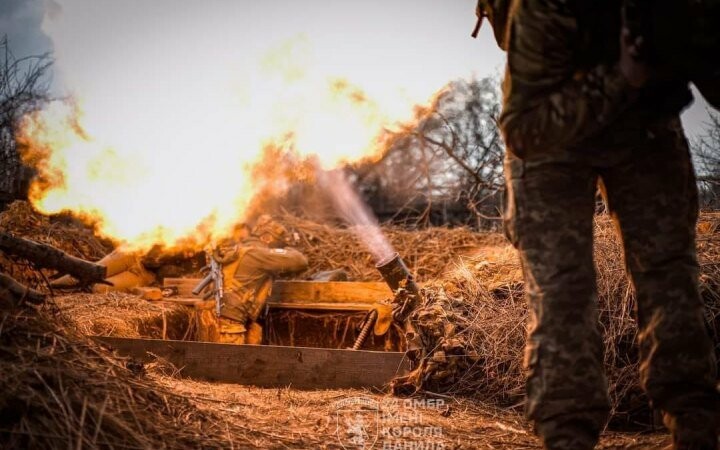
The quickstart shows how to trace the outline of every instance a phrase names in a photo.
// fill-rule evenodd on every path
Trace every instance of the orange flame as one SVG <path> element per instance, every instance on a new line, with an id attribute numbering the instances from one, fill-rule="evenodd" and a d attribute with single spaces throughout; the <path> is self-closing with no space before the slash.
<path id="1" fill-rule="evenodd" d="M 301 157 L 315 158 L 324 169 L 332 169 L 346 163 L 379 156 L 386 131 L 412 118 L 415 104 L 427 102 L 433 92 L 410 95 L 399 86 L 385 86 L 382 82 L 337 76 L 314 62 L 309 38 L 298 36 L 257 52 L 253 58 L 241 60 L 219 58 L 222 48 L 194 58 L 177 58 L 177 53 L 196 55 L 186 41 L 161 37 L 147 49 L 134 47 L 134 53 L 120 52 L 121 64 L 91 59 L 99 55 L 79 47 L 73 28 L 79 26 L 74 14 L 83 17 L 80 3 L 62 0 L 65 19 L 44 24 L 54 42 L 60 74 L 73 93 L 72 102 L 58 101 L 24 120 L 20 139 L 24 160 L 38 170 L 40 175 L 30 191 L 34 207 L 47 214 L 67 210 L 93 219 L 101 234 L 140 249 L 156 244 L 172 246 L 189 239 L 203 241 L 220 237 L 241 219 L 258 188 L 251 177 L 252 169 L 262 162 L 265 148 L 281 145 L 294 149 Z M 107 35 L 93 36 L 101 42 L 114 42 L 115 37 L 110 30 Z"/>

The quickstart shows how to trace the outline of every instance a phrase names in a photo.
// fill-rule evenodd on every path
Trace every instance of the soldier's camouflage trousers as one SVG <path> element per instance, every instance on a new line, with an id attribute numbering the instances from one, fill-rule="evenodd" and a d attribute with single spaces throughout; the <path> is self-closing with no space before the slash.
<path id="1" fill-rule="evenodd" d="M 707 431 L 717 418 L 716 364 L 711 343 L 704 325 L 702 304 L 697 285 L 698 271 L 694 242 L 698 203 L 694 173 L 686 142 L 678 120 L 672 120 L 655 129 L 640 146 L 618 150 L 581 153 L 577 151 L 556 151 L 541 155 L 527 155 L 522 161 L 508 152 L 505 166 L 508 192 L 505 222 L 507 235 L 520 252 L 530 310 L 529 334 L 526 351 L 527 383 L 527 413 L 548 448 L 591 449 L 607 418 L 609 407 L 603 365 L 602 337 L 598 329 L 596 281 L 593 260 L 593 220 L 596 190 L 599 182 L 624 243 L 625 262 L 636 291 L 639 334 L 641 383 L 655 406 L 666 412 L 669 423 L 676 433 L 691 433 L 691 427 L 682 425 L 684 418 L 693 417 L 697 429 Z"/>
<path id="2" fill-rule="evenodd" d="M 197 334 L 197 340 L 201 342 L 211 342 L 235 344 L 246 344 L 261 345 L 263 338 L 263 328 L 258 322 L 251 322 L 241 323 L 231 319 L 216 316 L 214 309 L 203 309 L 196 312 Z"/>

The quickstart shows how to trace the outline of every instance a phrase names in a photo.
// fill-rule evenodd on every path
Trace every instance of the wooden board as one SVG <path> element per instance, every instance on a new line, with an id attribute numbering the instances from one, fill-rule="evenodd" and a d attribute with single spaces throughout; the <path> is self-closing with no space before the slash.
<path id="1" fill-rule="evenodd" d="M 96 336 L 97 340 L 113 348 L 120 354 L 148 362 L 155 359 L 155 355 L 168 360 L 178 368 L 182 376 L 203 380 L 269 387 L 283 387 L 290 386 L 301 389 L 382 388 L 396 376 L 406 374 L 409 369 L 409 363 L 404 353 L 394 352 L 361 351 L 297 347 L 241 345 Z"/>
<path id="2" fill-rule="evenodd" d="M 368 311 L 372 309 L 374 303 L 358 303 L 354 302 L 336 303 L 317 302 L 307 303 L 301 303 L 289 301 L 282 301 L 278 302 L 274 301 L 269 301 L 268 305 L 270 309 L 295 309 L 319 311 L 321 310 L 332 311 Z"/>
<path id="3" fill-rule="evenodd" d="M 271 297 L 267 301 L 271 307 L 276 304 L 332 304 L 339 303 L 372 304 L 384 300 L 392 298 L 392 292 L 385 282 L 329 282 L 307 281 L 276 281 L 273 285 Z M 200 279 L 166 278 L 164 282 L 164 287 L 175 287 L 180 297 L 193 297 L 191 290 L 200 282 Z"/>
<path id="4" fill-rule="evenodd" d="M 350 302 L 363 303 L 373 303 L 392 298 L 393 293 L 385 282 L 327 282 L 305 281 L 277 281 L 273 285 L 269 303 L 278 302 L 307 303 L 321 302 L 326 303 L 346 303 Z"/>
<path id="5" fill-rule="evenodd" d="M 373 305 L 372 303 L 326 303 L 322 302 L 312 303 L 302 303 L 284 302 L 274 302 L 269 304 L 271 309 L 299 309 L 306 310 L 351 311 L 369 311 Z M 164 302 L 167 303 L 177 304 L 194 307 L 202 309 L 211 309 L 215 307 L 215 300 L 209 300 L 203 301 L 202 299 L 194 298 L 168 297 L 155 302 L 160 303 Z"/>
<path id="6" fill-rule="evenodd" d="M 212 300 L 204 300 L 196 298 L 188 298 L 168 297 L 158 301 L 152 301 L 155 303 L 169 303 L 182 305 L 187 306 L 198 307 L 204 309 L 214 307 L 216 301 Z"/>

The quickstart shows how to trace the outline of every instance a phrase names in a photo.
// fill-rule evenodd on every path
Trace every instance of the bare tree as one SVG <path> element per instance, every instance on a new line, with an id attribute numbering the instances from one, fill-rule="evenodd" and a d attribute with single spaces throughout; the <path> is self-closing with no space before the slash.
<path id="1" fill-rule="evenodd" d="M 39 55 L 16 58 L 10 48 L 7 37 L 0 39 L 0 89 L 0 210 L 4 208 L 5 204 L 19 197 L 25 195 L 30 175 L 30 171 L 22 165 L 17 151 L 15 137 L 19 121 L 24 115 L 37 109 L 48 99 L 49 81 L 48 75 L 52 60 L 48 54 Z"/>
<path id="2" fill-rule="evenodd" d="M 498 224 L 500 199 L 503 188 L 502 165 L 504 150 L 496 122 L 500 110 L 497 81 L 489 78 L 454 81 L 437 97 L 431 106 L 421 112 L 416 123 L 393 136 L 391 145 L 380 162 L 355 169 L 356 183 L 363 192 L 366 199 L 381 218 L 394 220 L 412 218 L 418 225 L 437 224 L 468 224 L 480 227 Z"/>
<path id="3" fill-rule="evenodd" d="M 693 146 L 696 161 L 698 186 L 700 191 L 701 199 L 701 207 L 708 209 L 720 209 L 720 114 L 712 112 L 709 113 L 710 119 L 706 134 L 695 142 Z"/>
<path id="4" fill-rule="evenodd" d="M 387 133 L 386 150 L 380 160 L 346 167 L 345 173 L 381 221 L 389 221 L 417 227 L 432 225 L 470 225 L 477 228 L 499 227 L 501 198 L 504 190 L 503 169 L 504 149 L 496 122 L 500 108 L 497 82 L 492 78 L 455 81 L 448 85 L 427 108 L 418 111 L 414 121 L 403 129 Z M 262 187 L 254 205 L 255 211 L 274 212 L 288 211 L 318 220 L 335 220 L 331 202 L 324 191 L 318 189 L 313 176 L 304 175 L 314 170 L 303 166 L 302 158 L 298 159 L 292 148 L 268 148 L 260 171 L 262 178 L 274 180 L 269 190 Z M 282 189 L 274 189 L 282 184 Z"/>

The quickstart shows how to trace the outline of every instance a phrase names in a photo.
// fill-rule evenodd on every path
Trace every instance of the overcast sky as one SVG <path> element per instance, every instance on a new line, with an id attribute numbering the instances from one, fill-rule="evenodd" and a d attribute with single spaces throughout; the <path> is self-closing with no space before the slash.
<path id="1" fill-rule="evenodd" d="M 319 54 L 331 54 L 339 47 L 343 52 L 326 59 L 333 69 L 341 73 L 343 69 L 385 71 L 391 79 L 403 73 L 408 84 L 440 87 L 448 81 L 459 77 L 497 75 L 503 72 L 504 56 L 496 47 L 488 28 L 484 29 L 478 40 L 470 39 L 469 34 L 475 22 L 474 13 L 475 0 L 366 0 L 362 2 L 343 0 L 203 0 L 104 1 L 100 0 L 69 0 L 74 3 L 86 3 L 88 12 L 84 20 L 98 23 L 103 31 L 115 22 L 125 30 L 134 23 L 145 33 L 137 36 L 142 39 L 162 38 L 163 22 L 178 17 L 196 24 L 187 33 L 202 33 L 204 26 L 216 33 L 216 28 L 236 24 L 237 30 L 226 34 L 230 38 L 244 37 L 249 40 L 276 35 L 281 37 L 309 31 L 315 39 Z M 0 0 L 0 33 L 7 34 L 16 57 L 53 50 L 52 41 L 42 31 L 42 20 L 48 4 L 55 14 L 58 6 L 53 7 L 49 0 Z M 702 132 L 707 116 L 705 102 L 697 101 L 683 116 L 689 136 L 693 137 Z M 93 46 L 86 36 L 78 37 L 78 46 Z M 109 49 L 103 52 L 109 60 L 122 53 Z M 95 46 L 105 45 L 106 40 L 98 40 Z M 104 7 L 108 12 L 98 21 Z M 98 59 L 97 65 L 109 63 Z M 94 69 L 88 66 L 87 70 L 90 74 Z"/>

